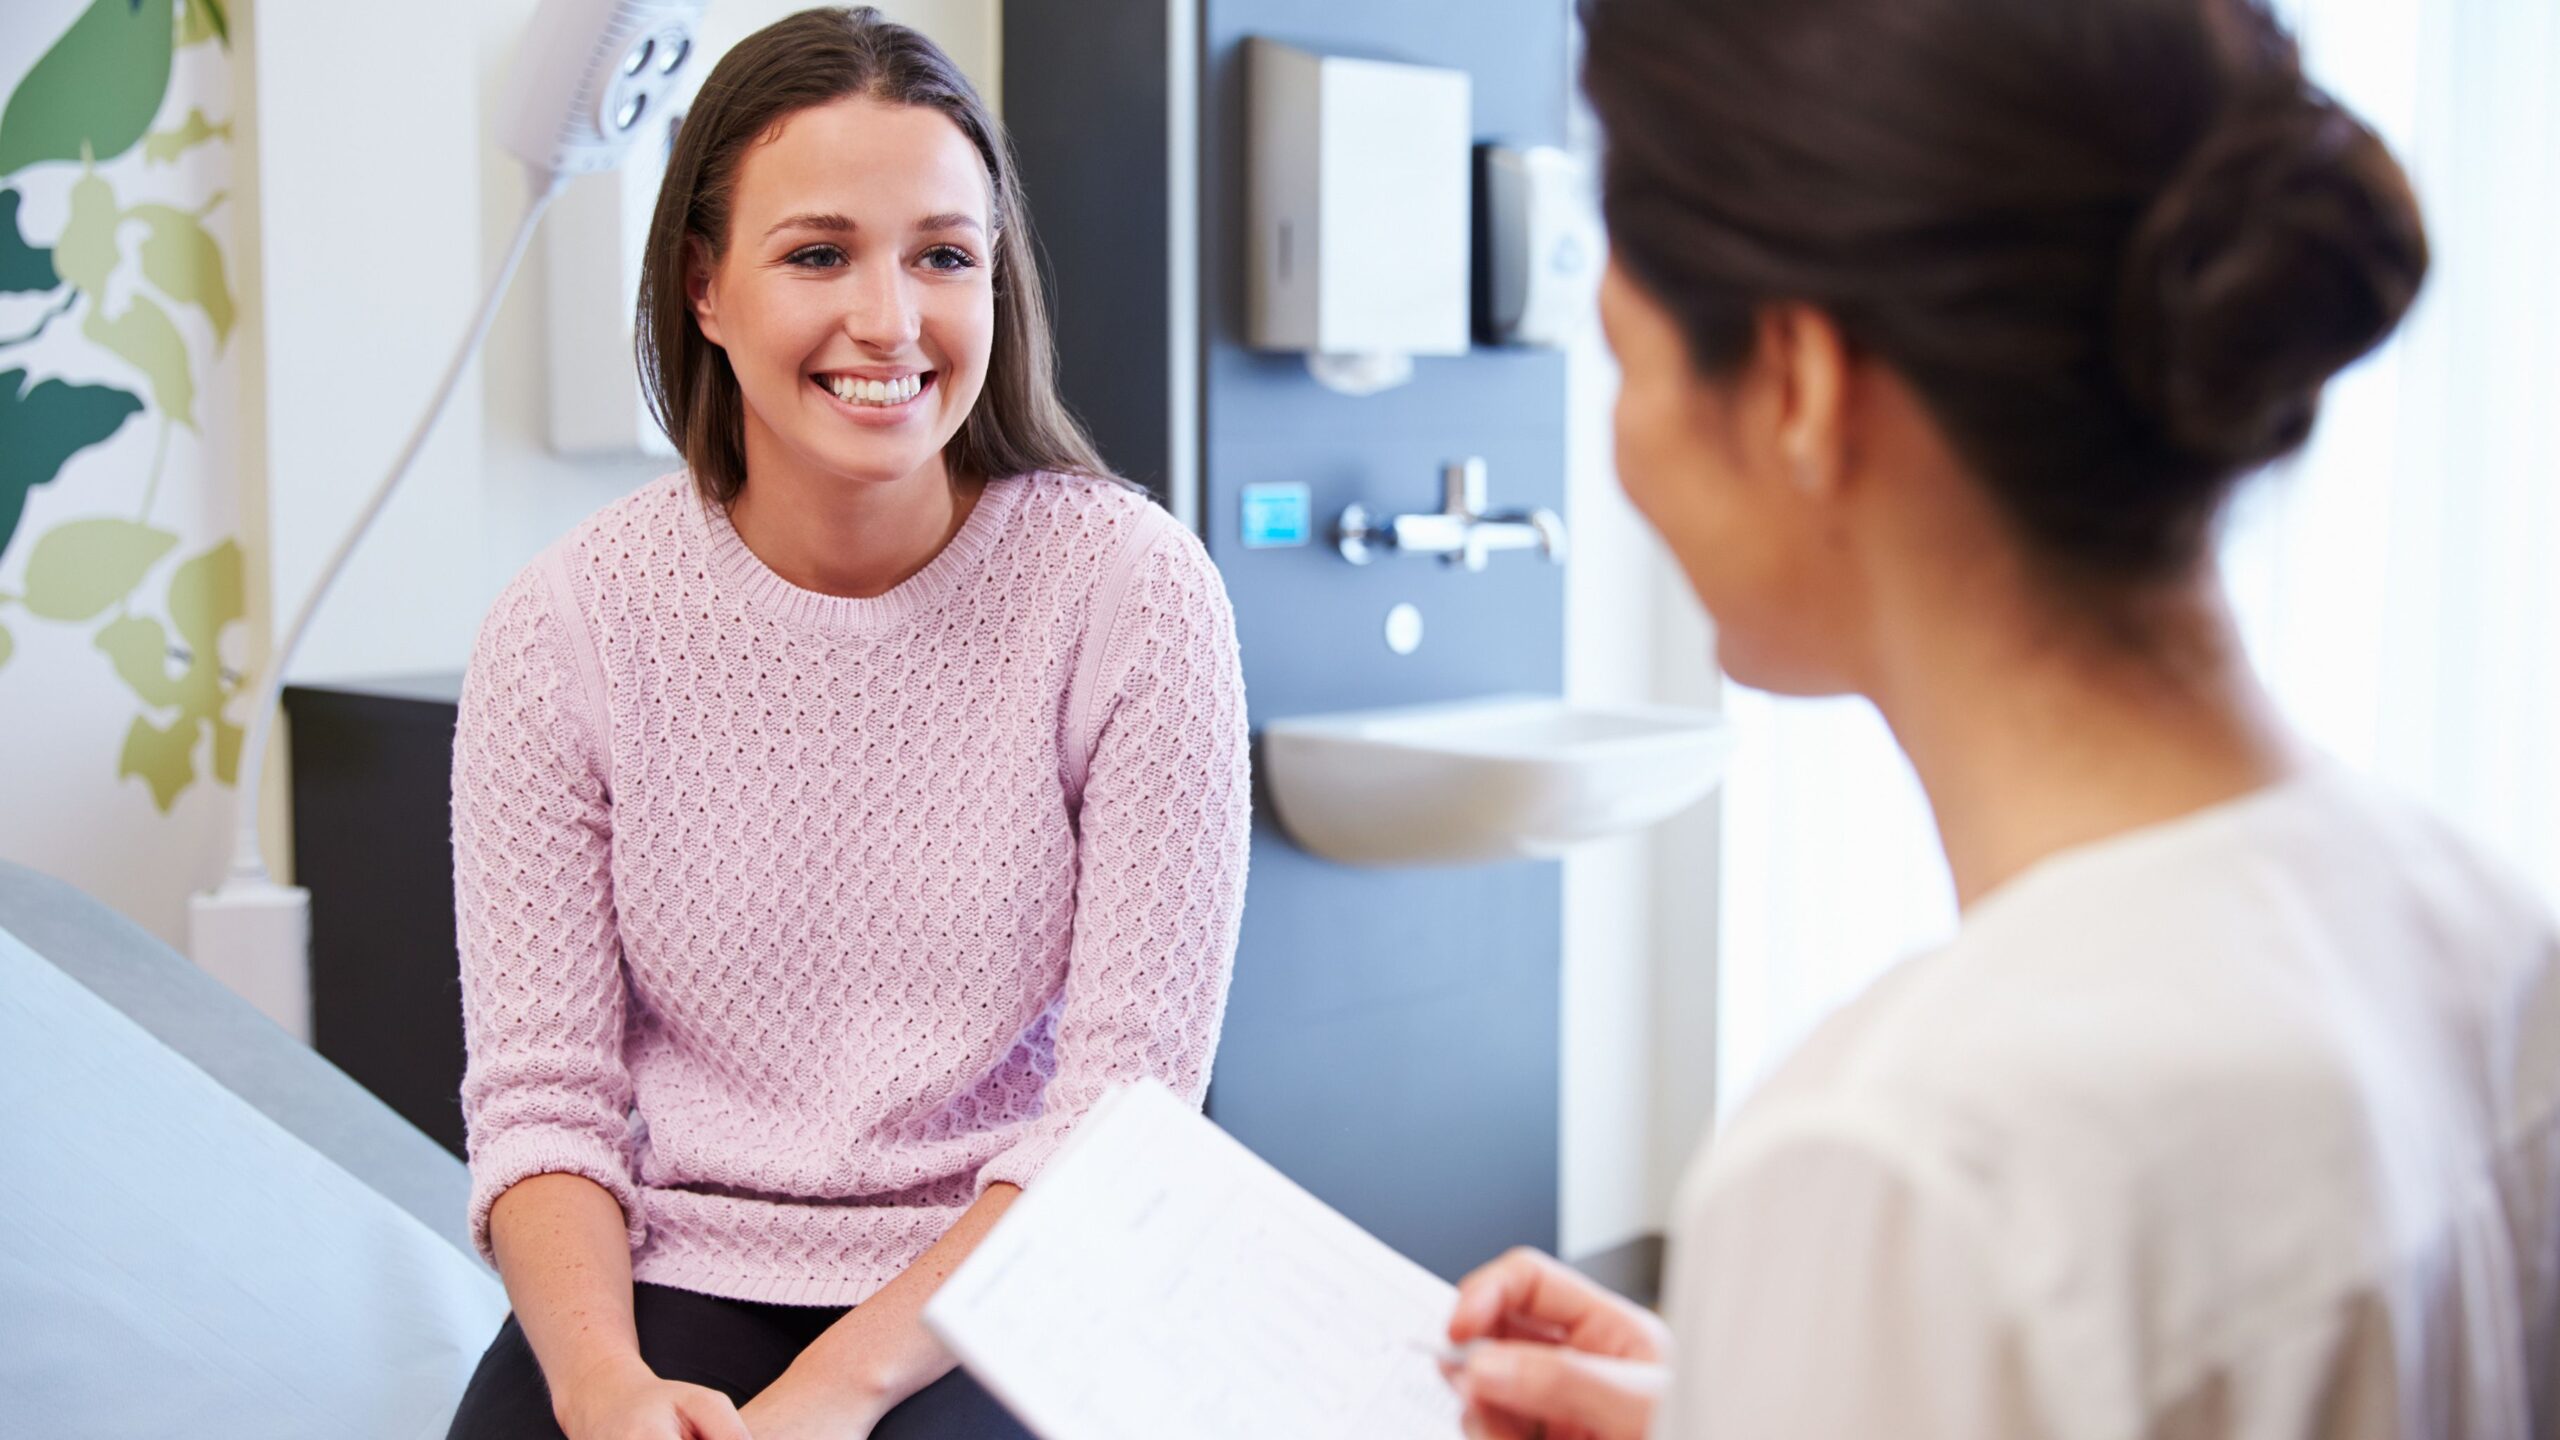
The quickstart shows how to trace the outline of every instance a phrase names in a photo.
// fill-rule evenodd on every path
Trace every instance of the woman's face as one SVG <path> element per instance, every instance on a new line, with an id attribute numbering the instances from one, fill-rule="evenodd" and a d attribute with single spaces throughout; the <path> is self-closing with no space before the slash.
<path id="1" fill-rule="evenodd" d="M 1601 285 L 1599 313 L 1622 374 L 1614 415 L 1617 472 L 1623 491 L 1668 546 L 1715 625 L 1719 664 L 1741 683 L 1784 693 L 1827 694 L 1850 688 L 1843 647 L 1849 579 L 1834 507 L 1801 481 L 1803 467 L 1786 459 L 1779 436 L 1788 405 L 1783 360 L 1764 342 L 1734 377 L 1709 379 L 1697 373 L 1676 320 L 1612 258 Z"/>
<path id="2" fill-rule="evenodd" d="M 854 483 L 895 482 L 935 466 L 985 384 L 994 327 L 989 178 L 976 150 L 956 124 L 937 110 L 852 97 L 797 112 L 744 154 L 735 185 L 725 254 L 693 277 L 694 312 L 704 336 L 725 351 L 743 394 L 749 466 L 786 464 Z"/>

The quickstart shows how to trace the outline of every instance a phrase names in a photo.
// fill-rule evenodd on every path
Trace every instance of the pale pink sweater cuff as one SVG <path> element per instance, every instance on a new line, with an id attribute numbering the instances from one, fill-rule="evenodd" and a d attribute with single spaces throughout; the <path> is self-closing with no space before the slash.
<path id="1" fill-rule="evenodd" d="M 581 1175 L 610 1193 L 623 1210 L 629 1246 L 636 1252 L 646 1237 L 646 1219 L 625 1158 L 594 1133 L 565 1126 L 532 1123 L 507 1128 L 474 1150 L 469 1164 L 473 1183 L 469 1213 L 470 1234 L 477 1249 L 494 1265 L 496 1261 L 489 1233 L 490 1213 L 500 1195 L 519 1181 L 544 1172 Z"/>

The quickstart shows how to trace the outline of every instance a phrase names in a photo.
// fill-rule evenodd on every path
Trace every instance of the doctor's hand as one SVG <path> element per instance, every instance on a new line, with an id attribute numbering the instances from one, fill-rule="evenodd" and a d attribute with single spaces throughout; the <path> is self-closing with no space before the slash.
<path id="1" fill-rule="evenodd" d="M 1465 1424 L 1470 1440 L 1642 1440 L 1667 1377 L 1668 1329 L 1656 1315 L 1591 1281 L 1550 1256 L 1522 1247 L 1466 1276 L 1447 1332 L 1452 1343 L 1473 1346 L 1465 1364 L 1448 1372 L 1451 1383 L 1467 1401 Z"/>

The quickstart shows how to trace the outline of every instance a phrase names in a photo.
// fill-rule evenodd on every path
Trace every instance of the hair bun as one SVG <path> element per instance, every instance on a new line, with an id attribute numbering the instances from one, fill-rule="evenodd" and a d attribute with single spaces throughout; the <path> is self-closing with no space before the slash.
<path id="1" fill-rule="evenodd" d="M 2426 270 L 2428 247 L 2408 180 L 2373 132 L 2320 93 L 2292 88 L 2271 103 L 2236 106 L 2209 129 L 2140 219 L 2124 257 L 2117 300 L 2115 359 L 2125 385 L 2168 446 L 2202 461 L 2243 471 L 2290 452 L 2309 434 L 2324 381 L 2386 338 L 2413 301 Z"/>

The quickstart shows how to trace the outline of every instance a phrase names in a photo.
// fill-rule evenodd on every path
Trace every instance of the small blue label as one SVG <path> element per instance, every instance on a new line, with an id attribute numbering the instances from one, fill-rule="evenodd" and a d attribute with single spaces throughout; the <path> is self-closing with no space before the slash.
<path id="1" fill-rule="evenodd" d="M 1290 482 L 1245 485 L 1241 492 L 1242 544 L 1248 548 L 1269 548 L 1307 545 L 1311 537 L 1311 493 L 1308 484 Z"/>

